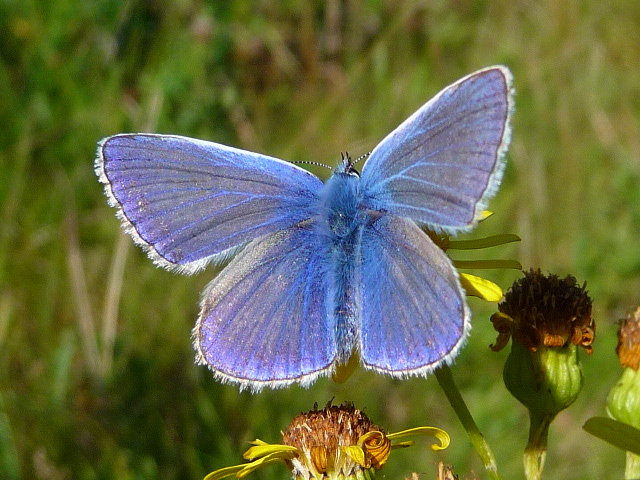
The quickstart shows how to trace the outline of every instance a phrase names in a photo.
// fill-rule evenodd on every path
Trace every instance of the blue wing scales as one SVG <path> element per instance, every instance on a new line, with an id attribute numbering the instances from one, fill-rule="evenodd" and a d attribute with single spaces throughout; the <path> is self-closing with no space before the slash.
<path id="1" fill-rule="evenodd" d="M 367 207 L 411 218 L 436 230 L 454 233 L 468 229 L 476 223 L 489 198 L 494 194 L 502 175 L 505 154 L 510 136 L 509 120 L 513 106 L 511 73 L 504 67 L 490 67 L 467 76 L 444 89 L 387 136 L 372 152 L 362 171 L 361 186 Z"/>
<path id="2" fill-rule="evenodd" d="M 362 362 L 368 368 L 398 377 L 428 374 L 443 362 L 452 361 L 470 329 L 470 314 L 458 279 L 458 275 L 450 260 L 412 220 L 386 215 L 364 229 L 362 240 L 362 323 L 360 345 Z"/>
<path id="3" fill-rule="evenodd" d="M 212 282 L 204 293 L 201 312 L 193 333 L 198 362 L 208 365 L 218 379 L 240 384 L 241 388 L 249 388 L 256 392 L 267 386 L 275 388 L 298 382 L 307 385 L 321 375 L 330 373 L 337 354 L 333 325 L 329 315 L 328 298 L 329 275 L 326 263 L 328 252 L 319 241 L 311 220 L 285 230 L 256 240 L 248 244 Z"/>
<path id="4" fill-rule="evenodd" d="M 125 228 L 146 251 L 156 264 L 185 273 L 192 273 L 202 268 L 210 261 L 259 236 L 287 228 L 309 217 L 323 183 L 318 178 L 296 166 L 274 158 L 213 143 L 184 137 L 147 134 L 123 134 L 104 139 L 100 144 L 96 161 L 96 172 L 103 184 L 111 205 L 117 207 Z"/>

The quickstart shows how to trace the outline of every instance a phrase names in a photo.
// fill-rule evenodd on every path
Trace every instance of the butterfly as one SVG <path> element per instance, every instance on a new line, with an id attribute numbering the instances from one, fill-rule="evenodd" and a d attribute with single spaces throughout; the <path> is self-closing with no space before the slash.
<path id="1" fill-rule="evenodd" d="M 306 387 L 320 376 L 329 375 L 356 354 L 364 368 L 396 377 L 425 376 L 444 363 L 452 363 L 470 330 L 470 312 L 454 264 L 422 229 L 451 234 L 467 231 L 478 222 L 489 198 L 495 194 L 503 173 L 513 107 L 512 75 L 505 66 L 493 66 L 474 72 L 442 90 L 381 141 L 370 154 L 359 175 L 348 155 L 343 157 L 326 183 L 298 166 L 276 158 L 210 142 L 178 136 L 155 134 L 119 134 L 100 141 L 94 169 L 124 228 L 158 266 L 185 274 L 194 274 L 212 262 L 230 261 L 205 289 L 193 337 L 197 363 L 207 365 L 217 379 L 255 391 L 298 383 Z"/>

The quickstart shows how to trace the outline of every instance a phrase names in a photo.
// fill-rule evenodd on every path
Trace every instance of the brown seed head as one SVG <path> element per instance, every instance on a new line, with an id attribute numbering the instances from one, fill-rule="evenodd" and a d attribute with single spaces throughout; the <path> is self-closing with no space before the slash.
<path id="1" fill-rule="evenodd" d="M 374 467 L 379 470 L 386 461 L 390 451 L 390 442 L 379 427 L 372 423 L 365 414 L 348 402 L 339 406 L 333 406 L 330 401 L 324 409 L 318 410 L 317 403 L 311 411 L 297 415 L 292 421 L 283 435 L 283 444 L 298 448 L 311 463 L 310 468 L 318 474 L 332 473 L 338 470 L 345 470 Z M 355 462 L 340 448 L 355 446 L 364 434 L 368 434 L 361 446 L 364 456 L 364 463 Z M 305 464 L 305 459 L 297 459 Z M 342 474 L 349 475 L 349 470 Z M 295 470 L 296 464 L 290 466 Z"/>
<path id="2" fill-rule="evenodd" d="M 620 362 L 623 367 L 629 367 L 637 371 L 640 364 L 640 306 L 633 313 L 629 313 L 625 318 L 621 320 L 618 332 L 618 344 L 616 350 Z"/>
<path id="3" fill-rule="evenodd" d="M 592 353 L 592 343 L 595 337 L 595 324 L 592 318 L 592 302 L 586 291 L 586 283 L 580 287 L 573 276 L 569 275 L 562 279 L 555 275 L 544 276 L 540 271 L 529 270 L 523 278 L 515 282 L 505 295 L 505 299 L 499 305 L 499 313 L 493 315 L 491 319 L 495 329 L 499 332 L 497 343 L 491 348 L 497 351 L 505 346 L 510 336 L 533 352 L 541 347 L 562 347 L 570 343 L 584 347 L 588 354 Z"/>

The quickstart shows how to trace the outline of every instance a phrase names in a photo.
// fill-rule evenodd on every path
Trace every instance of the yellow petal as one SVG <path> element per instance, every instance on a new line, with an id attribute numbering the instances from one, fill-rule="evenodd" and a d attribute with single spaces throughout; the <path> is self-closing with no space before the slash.
<path id="1" fill-rule="evenodd" d="M 283 461 L 280 456 L 266 456 L 253 462 L 244 465 L 244 468 L 237 473 L 236 474 L 236 478 L 242 478 L 248 475 L 259 468 L 263 468 L 276 463 L 282 463 Z"/>
<path id="2" fill-rule="evenodd" d="M 253 445 L 268 445 L 268 443 L 259 439 L 257 439 L 248 443 L 251 443 Z"/>
<path id="3" fill-rule="evenodd" d="M 227 477 L 234 476 L 241 470 L 246 466 L 244 465 L 235 465 L 237 466 L 226 467 L 215 471 L 210 473 L 204 477 L 204 480 L 219 480 Z"/>
<path id="4" fill-rule="evenodd" d="M 411 440 L 407 440 L 407 441 L 398 442 L 391 445 L 391 449 L 393 450 L 401 448 L 406 448 L 415 445 L 415 441 Z"/>
<path id="5" fill-rule="evenodd" d="M 255 470 L 269 465 L 275 463 L 280 463 L 285 459 L 289 459 L 299 452 L 297 448 L 290 446 L 278 444 L 269 444 L 261 440 L 257 439 L 252 442 L 254 446 L 249 448 L 243 455 L 244 458 L 251 461 L 250 463 L 223 468 L 210 473 L 206 476 L 204 480 L 219 480 L 227 477 L 234 476 L 237 478 L 242 478 Z"/>
<path id="6" fill-rule="evenodd" d="M 497 303 L 502 299 L 503 293 L 501 288 L 496 284 L 486 279 L 472 275 L 463 273 L 460 273 L 460 283 L 468 295 L 475 296 L 487 301 Z"/>
<path id="7" fill-rule="evenodd" d="M 371 463 L 379 470 L 386 462 L 389 456 L 391 448 L 391 443 L 388 437 L 380 431 L 372 430 L 359 437 L 357 444 L 363 448 L 371 457 Z M 368 468 L 369 465 L 365 466 Z"/>
<path id="8" fill-rule="evenodd" d="M 254 442 L 254 446 L 249 448 L 243 455 L 243 458 L 251 461 L 263 457 L 270 455 L 280 455 L 281 458 L 291 458 L 298 450 L 296 447 L 279 444 L 268 444 L 258 440 Z M 255 442 L 260 442 L 259 445 Z"/>
<path id="9" fill-rule="evenodd" d="M 345 446 L 341 448 L 347 455 L 362 467 L 367 468 L 365 456 L 363 449 L 359 446 L 355 445 Z"/>
<path id="10" fill-rule="evenodd" d="M 482 210 L 484 211 L 480 212 L 479 221 L 483 221 L 493 215 L 493 212 L 492 212 L 488 210 Z"/>
<path id="11" fill-rule="evenodd" d="M 450 437 L 445 431 L 435 427 L 417 427 L 399 432 L 388 434 L 387 437 L 391 440 L 411 435 L 423 435 L 434 436 L 440 441 L 440 445 L 434 444 L 430 447 L 435 451 L 442 450 L 448 447 L 450 443 Z M 403 441 L 391 446 L 405 446 Z"/>
<path id="12" fill-rule="evenodd" d="M 318 445 L 311 447 L 308 458 L 312 463 L 316 470 L 320 473 L 326 473 L 328 464 L 328 459 L 329 455 L 327 447 Z"/>

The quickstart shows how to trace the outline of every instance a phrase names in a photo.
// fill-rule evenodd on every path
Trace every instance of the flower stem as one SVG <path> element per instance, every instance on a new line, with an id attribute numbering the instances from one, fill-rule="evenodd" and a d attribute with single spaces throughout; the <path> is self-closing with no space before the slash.
<path id="1" fill-rule="evenodd" d="M 502 478 L 498 470 L 495 458 L 489 445 L 480 431 L 472 417 L 454 381 L 451 371 L 447 365 L 444 365 L 435 371 L 436 377 L 447 398 L 467 433 L 476 452 L 480 458 L 490 478 L 494 480 L 501 480 Z"/>
<path id="2" fill-rule="evenodd" d="M 530 411 L 530 425 L 529 440 L 524 452 L 523 459 L 526 480 L 541 480 L 546 456 L 548 435 L 549 427 L 555 415 L 541 415 L 534 412 Z"/>
<path id="3" fill-rule="evenodd" d="M 630 452 L 626 452 L 626 458 L 625 479 L 631 480 L 640 478 L 640 456 Z"/>

